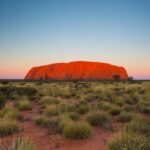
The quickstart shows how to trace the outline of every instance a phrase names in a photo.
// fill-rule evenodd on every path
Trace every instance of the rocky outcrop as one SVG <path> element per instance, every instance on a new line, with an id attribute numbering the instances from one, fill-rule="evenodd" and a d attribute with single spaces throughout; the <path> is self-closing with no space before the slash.
<path id="1" fill-rule="evenodd" d="M 65 63 L 58 63 L 46 65 L 45 66 L 33 67 L 27 74 L 25 78 L 27 80 L 69 80 L 112 80 L 114 75 L 119 75 L 120 77 L 120 79 L 127 79 L 128 77 L 128 75 L 125 69 L 125 68 L 109 64 L 105 63 L 97 62 L 77 61 L 73 62 Z"/>

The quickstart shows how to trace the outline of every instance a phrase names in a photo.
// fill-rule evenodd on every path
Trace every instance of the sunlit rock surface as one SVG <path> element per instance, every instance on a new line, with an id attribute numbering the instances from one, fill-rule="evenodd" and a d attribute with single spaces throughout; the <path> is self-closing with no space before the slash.
<path id="1" fill-rule="evenodd" d="M 27 74 L 25 78 L 25 79 L 30 80 L 109 80 L 113 79 L 113 76 L 116 75 L 120 75 L 120 79 L 127 79 L 128 77 L 127 71 L 126 71 L 124 67 L 117 66 L 105 63 L 97 62 L 78 61 L 74 61 L 76 62 L 62 63 L 58 63 L 41 66 L 37 67 L 33 67 Z"/>

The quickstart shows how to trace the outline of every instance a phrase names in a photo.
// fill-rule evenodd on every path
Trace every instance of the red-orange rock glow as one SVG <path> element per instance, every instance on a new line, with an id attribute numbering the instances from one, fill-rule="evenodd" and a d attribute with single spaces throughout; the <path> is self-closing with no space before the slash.
<path id="1" fill-rule="evenodd" d="M 128 78 L 128 76 L 127 72 L 124 67 L 121 67 L 105 63 L 97 62 L 79 61 L 74 61 L 76 62 L 62 63 L 58 63 L 46 65 L 45 66 L 33 67 L 27 74 L 25 78 L 27 80 L 41 80 L 39 79 L 48 80 L 112 80 L 114 75 L 120 75 L 120 79 L 122 79 L 123 80 Z"/>

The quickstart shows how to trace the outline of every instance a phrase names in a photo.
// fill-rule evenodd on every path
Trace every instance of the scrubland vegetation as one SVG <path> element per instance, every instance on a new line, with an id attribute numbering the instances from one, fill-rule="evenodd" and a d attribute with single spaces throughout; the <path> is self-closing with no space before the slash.
<path id="1" fill-rule="evenodd" d="M 57 134 L 66 139 L 77 140 L 91 139 L 95 128 L 96 129 L 104 129 L 112 132 L 112 136 L 106 143 L 106 149 L 111 150 L 150 150 L 150 82 L 112 82 L 104 81 L 106 82 L 47 82 L 37 81 L 33 82 L 16 82 L 0 83 L 0 136 L 3 142 L 8 144 L 0 143 L 0 149 L 5 150 L 38 150 L 38 146 L 35 146 L 31 140 L 27 140 L 26 137 L 19 137 L 24 131 L 23 123 L 30 121 L 30 123 L 36 127 L 46 129 L 48 134 L 49 133 Z M 15 140 L 11 143 L 7 142 L 8 136 L 16 136 Z M 26 118 L 26 112 L 29 111 L 32 116 L 30 119 Z M 33 111 L 33 107 L 37 107 L 39 110 Z"/>

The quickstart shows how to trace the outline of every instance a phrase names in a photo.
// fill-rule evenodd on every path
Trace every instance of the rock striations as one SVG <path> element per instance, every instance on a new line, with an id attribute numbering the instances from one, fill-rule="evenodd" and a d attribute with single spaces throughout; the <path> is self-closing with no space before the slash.
<path id="1" fill-rule="evenodd" d="M 58 63 L 41 66 L 37 67 L 33 67 L 27 74 L 25 78 L 27 80 L 112 80 L 114 76 L 115 75 L 119 75 L 121 80 L 127 79 L 128 77 L 128 75 L 125 69 L 125 68 L 109 64 L 105 63 L 97 62 L 79 61 L 74 61 L 76 62 L 62 63 Z"/>

